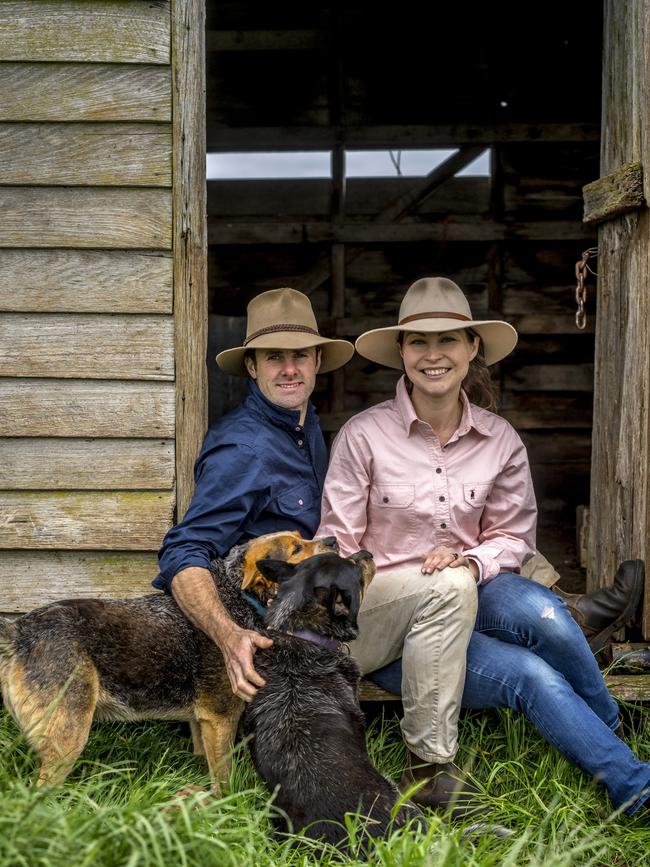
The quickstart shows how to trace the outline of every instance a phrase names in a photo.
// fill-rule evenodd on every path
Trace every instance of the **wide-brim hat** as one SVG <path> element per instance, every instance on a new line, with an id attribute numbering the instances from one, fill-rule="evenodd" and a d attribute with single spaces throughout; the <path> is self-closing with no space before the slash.
<path id="1" fill-rule="evenodd" d="M 243 358 L 248 349 L 303 349 L 318 346 L 321 350 L 320 374 L 342 367 L 352 356 L 355 350 L 351 342 L 345 340 L 325 338 L 319 334 L 317 324 L 309 298 L 302 293 L 290 288 L 281 288 L 264 292 L 252 299 L 247 308 L 247 330 L 243 345 L 222 351 L 216 355 L 217 365 L 228 374 L 243 376 L 247 373 Z"/>
<path id="2" fill-rule="evenodd" d="M 483 344 L 486 364 L 491 365 L 501 360 L 514 349 L 518 338 L 516 330 L 508 323 L 498 320 L 473 320 L 468 301 L 459 286 L 447 278 L 421 278 L 409 287 L 401 303 L 397 325 L 367 331 L 358 338 L 355 344 L 356 351 L 367 359 L 392 368 L 402 369 L 402 360 L 397 342 L 398 332 L 412 332 L 430 333 L 464 329 L 472 329 L 480 336 Z"/>

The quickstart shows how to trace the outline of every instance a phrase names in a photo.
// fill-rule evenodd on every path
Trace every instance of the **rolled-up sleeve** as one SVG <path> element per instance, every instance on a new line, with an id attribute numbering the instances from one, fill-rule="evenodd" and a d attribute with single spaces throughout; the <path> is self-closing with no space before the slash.
<path id="1" fill-rule="evenodd" d="M 191 503 L 182 521 L 169 530 L 158 553 L 160 572 L 153 583 L 156 588 L 170 592 L 172 579 L 181 570 L 193 566 L 208 568 L 211 560 L 225 555 L 240 537 L 242 525 L 260 510 L 267 487 L 257 453 L 247 445 L 224 444 L 202 452 L 195 468 L 196 487 Z"/>
<path id="2" fill-rule="evenodd" d="M 496 477 L 482 513 L 478 544 L 462 552 L 465 556 L 476 560 L 480 566 L 480 583 L 485 583 L 504 571 L 519 571 L 523 565 L 535 553 L 537 508 L 526 449 L 520 439 L 516 437 L 515 446 L 507 464 Z"/>
<path id="3" fill-rule="evenodd" d="M 369 458 L 361 450 L 359 443 L 355 443 L 352 432 L 344 427 L 337 436 L 332 447 L 330 462 L 324 485 L 321 513 L 321 521 L 317 536 L 333 536 L 337 538 L 342 556 L 348 556 L 360 549 L 361 541 L 367 527 L 367 510 L 370 482 Z"/>

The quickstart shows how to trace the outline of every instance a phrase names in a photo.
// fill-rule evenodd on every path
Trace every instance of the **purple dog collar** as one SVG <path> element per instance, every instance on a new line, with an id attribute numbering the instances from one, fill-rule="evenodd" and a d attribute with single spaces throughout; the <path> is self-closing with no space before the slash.
<path id="1" fill-rule="evenodd" d="M 299 630 L 295 630 L 288 633 L 294 636 L 317 644 L 332 652 L 339 652 L 341 649 L 341 642 L 323 635 L 314 631 L 307 629 L 303 629 Z"/>

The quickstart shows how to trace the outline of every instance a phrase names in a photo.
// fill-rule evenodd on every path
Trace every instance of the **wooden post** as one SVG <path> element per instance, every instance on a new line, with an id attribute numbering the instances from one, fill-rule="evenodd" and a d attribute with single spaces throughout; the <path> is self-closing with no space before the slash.
<path id="1" fill-rule="evenodd" d="M 336 1 L 330 9 L 330 30 L 329 111 L 329 120 L 332 127 L 344 129 L 346 120 L 345 78 L 343 64 L 343 38 L 344 32 L 343 5 Z M 345 218 L 347 186 L 346 167 L 346 147 L 342 135 L 332 149 L 331 162 L 332 186 L 330 204 L 330 212 L 333 225 L 338 226 L 343 224 Z M 331 287 L 330 294 L 330 314 L 334 322 L 344 317 L 345 306 L 346 248 L 344 243 L 332 243 L 330 254 Z M 335 413 L 344 410 L 345 384 L 345 374 L 343 368 L 331 373 L 330 410 Z"/>
<path id="2" fill-rule="evenodd" d="M 206 119 L 205 90 L 205 0 L 172 0 L 173 145 L 173 223 L 174 301 L 176 379 L 176 436 L 177 520 L 183 517 L 193 493 L 193 465 L 201 445 L 207 424 L 207 374 L 205 361 L 207 342 L 207 248 L 205 127 Z"/>
<path id="3" fill-rule="evenodd" d="M 588 571 L 588 590 L 611 584 L 619 560 L 650 557 L 649 532 L 650 509 L 648 477 L 650 470 L 650 327 L 649 282 L 650 216 L 646 207 L 602 223 L 599 234 L 594 412 Z M 644 194 L 648 200 L 648 168 L 650 161 L 649 69 L 646 61 L 650 36 L 650 0 L 604 0 L 603 95 L 601 169 L 603 177 L 634 161 L 645 167 Z M 650 597 L 646 581 L 644 635 L 650 638 Z"/>

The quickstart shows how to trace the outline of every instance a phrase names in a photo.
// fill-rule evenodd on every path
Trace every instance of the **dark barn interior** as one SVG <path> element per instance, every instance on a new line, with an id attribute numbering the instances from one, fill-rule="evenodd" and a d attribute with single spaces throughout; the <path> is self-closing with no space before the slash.
<path id="1" fill-rule="evenodd" d="M 209 153 L 328 151 L 332 177 L 265 180 L 208 180 L 210 326 L 209 330 L 210 422 L 238 401 L 243 384 L 220 375 L 213 360 L 216 349 L 237 344 L 244 332 L 246 304 L 257 292 L 288 285 L 310 294 L 323 334 L 353 339 L 366 329 L 394 323 L 400 299 L 408 285 L 420 276 L 443 275 L 456 280 L 468 295 L 476 316 L 507 319 L 519 330 L 517 351 L 492 371 L 500 392 L 500 411 L 518 429 L 528 448 L 540 511 L 539 548 L 559 570 L 566 588 L 577 589 L 581 578 L 576 549 L 576 507 L 589 502 L 595 300 L 591 292 L 585 331 L 575 328 L 575 264 L 584 249 L 595 245 L 595 230 L 582 225 L 582 186 L 599 177 L 602 11 L 599 2 L 527 4 L 430 4 L 427 11 L 409 0 L 387 9 L 367 3 L 262 3 L 207 0 L 207 148 Z M 355 357 L 342 372 L 321 377 L 314 398 L 326 435 L 332 436 L 349 415 L 392 395 L 397 374 Z M 453 155 L 423 177 L 346 177 L 346 155 L 353 151 L 404 151 L 435 148 L 456 149 Z M 489 148 L 489 176 L 455 176 Z"/>

